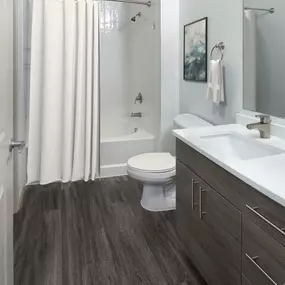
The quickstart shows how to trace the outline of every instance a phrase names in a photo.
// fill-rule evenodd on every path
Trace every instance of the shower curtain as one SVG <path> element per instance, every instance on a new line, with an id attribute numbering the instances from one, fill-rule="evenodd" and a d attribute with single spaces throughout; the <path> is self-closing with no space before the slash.
<path id="1" fill-rule="evenodd" d="M 31 56 L 31 81 L 29 112 L 28 168 L 28 183 L 36 183 L 45 184 L 55 181 L 61 181 L 66 182 L 70 181 L 95 179 L 99 168 L 99 12 L 98 3 L 82 0 L 33 0 Z"/>

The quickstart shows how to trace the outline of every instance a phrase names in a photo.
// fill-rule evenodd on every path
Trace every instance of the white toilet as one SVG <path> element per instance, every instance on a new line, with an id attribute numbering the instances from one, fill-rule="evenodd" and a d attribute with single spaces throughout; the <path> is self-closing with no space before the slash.
<path id="1" fill-rule="evenodd" d="M 128 175 L 134 179 L 137 180 L 143 184 L 143 192 L 141 202 L 142 207 L 147 210 L 155 212 L 173 210 L 176 208 L 176 185 L 175 181 L 176 169 L 176 159 L 169 153 L 145 153 L 133 157 L 128 161 L 127 168 Z M 211 126 L 211 124 L 196 116 L 191 114 L 183 114 L 177 116 L 174 120 L 175 129 L 193 128 Z"/>

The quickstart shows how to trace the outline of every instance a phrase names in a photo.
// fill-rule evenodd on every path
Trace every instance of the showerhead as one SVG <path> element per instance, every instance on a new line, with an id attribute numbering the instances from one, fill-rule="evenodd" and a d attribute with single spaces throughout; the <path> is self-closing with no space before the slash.
<path id="1" fill-rule="evenodd" d="M 138 13 L 130 19 L 132 20 L 130 21 L 136 22 L 137 18 L 141 17 L 142 15 L 140 11 L 139 13 Z"/>

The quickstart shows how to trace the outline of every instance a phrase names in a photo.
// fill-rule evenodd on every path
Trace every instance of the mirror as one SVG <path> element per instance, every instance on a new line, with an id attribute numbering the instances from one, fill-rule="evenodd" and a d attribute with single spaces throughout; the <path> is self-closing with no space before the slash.
<path id="1" fill-rule="evenodd" d="M 278 117 L 285 117 L 285 0 L 244 0 L 244 101 L 244 109 L 272 115 Z"/>

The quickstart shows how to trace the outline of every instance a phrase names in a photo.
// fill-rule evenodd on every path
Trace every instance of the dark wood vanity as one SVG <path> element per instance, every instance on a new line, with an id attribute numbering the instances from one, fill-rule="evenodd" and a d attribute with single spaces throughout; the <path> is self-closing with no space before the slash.
<path id="1" fill-rule="evenodd" d="M 235 285 L 239 284 L 248 285 L 285 285 L 285 208 L 256 190 L 216 164 L 177 138 L 176 147 L 177 159 L 177 228 L 180 236 L 188 251 L 189 256 L 209 285 Z"/>

